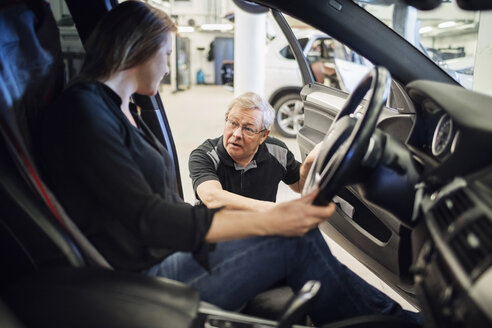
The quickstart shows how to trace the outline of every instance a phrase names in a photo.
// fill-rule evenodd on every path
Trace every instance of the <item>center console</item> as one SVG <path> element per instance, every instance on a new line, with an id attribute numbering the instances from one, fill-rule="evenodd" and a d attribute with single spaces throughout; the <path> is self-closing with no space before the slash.
<path id="1" fill-rule="evenodd" d="M 492 267 L 492 172 L 491 168 L 467 178 L 458 178 L 439 190 L 423 198 L 421 209 L 428 238 L 421 244 L 414 269 L 417 292 L 422 308 L 426 327 L 492 327 L 492 321 Z"/>

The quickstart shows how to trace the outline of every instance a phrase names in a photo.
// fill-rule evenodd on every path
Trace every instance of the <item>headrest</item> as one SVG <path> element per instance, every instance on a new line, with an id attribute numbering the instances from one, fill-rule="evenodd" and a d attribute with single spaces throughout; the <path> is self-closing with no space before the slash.
<path id="1" fill-rule="evenodd" d="M 18 1 L 0 1 L 0 114 L 13 132 L 32 154 L 36 155 L 36 141 L 40 139 L 40 132 L 43 110 L 64 87 L 64 68 L 61 50 L 59 32 L 54 18 L 47 3 L 43 1 L 32 1 L 28 4 Z"/>

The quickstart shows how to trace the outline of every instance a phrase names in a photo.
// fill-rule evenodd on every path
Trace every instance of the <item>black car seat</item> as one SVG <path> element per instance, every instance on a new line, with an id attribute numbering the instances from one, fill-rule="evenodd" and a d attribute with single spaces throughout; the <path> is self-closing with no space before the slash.
<path id="1" fill-rule="evenodd" d="M 22 325 L 15 315 L 5 303 L 0 299 L 0 327 L 5 328 L 22 328 L 26 326 Z"/>
<path id="2" fill-rule="evenodd" d="M 110 265 L 78 229 L 43 182 L 37 164 L 41 124 L 44 109 L 63 89 L 65 76 L 58 29 L 46 1 L 37 0 L 15 1 L 1 1 L 0 16 L 2 32 L 0 36 L 0 102 L 2 106 L 0 112 L 0 194 L 2 205 L 0 209 L 0 261 L 7 270 L 0 270 L 0 291 L 12 308 L 25 316 L 29 314 L 30 320 L 49 317 L 51 312 L 44 308 L 60 301 L 55 295 L 62 297 L 66 287 L 76 290 L 70 277 L 76 277 L 96 283 L 98 277 L 104 281 L 107 289 L 112 276 L 127 276 L 123 273 L 93 273 L 93 270 L 111 269 Z M 286 303 L 293 294 L 289 287 L 264 292 L 246 306 L 245 313 L 272 319 L 277 319 Z M 23 295 L 24 291 L 37 289 L 41 283 L 51 287 L 51 303 L 42 301 L 44 293 L 40 291 L 37 298 L 30 298 L 28 303 Z M 173 141 L 163 135 L 156 135 L 171 152 L 175 152 Z M 181 293 L 190 295 L 188 306 L 198 297 L 183 285 Z M 136 97 L 135 101 L 144 109 L 156 106 L 144 104 L 150 99 Z M 152 110 L 145 111 L 141 114 L 149 117 L 150 122 L 163 121 L 151 118 L 159 114 Z M 122 278 L 119 283 L 114 283 L 114 288 L 127 290 Z M 135 284 L 134 279 L 146 279 L 142 278 L 128 278 L 128 287 Z M 46 274 L 45 270 L 57 269 L 56 273 Z M 61 322 L 72 322 L 68 314 Z M 57 282 L 63 281 L 62 286 L 54 287 Z M 93 293 L 98 295 L 98 289 L 94 286 Z M 91 289 L 86 282 L 84 289 Z M 184 321 L 189 322 L 188 315 Z"/>
<path id="3" fill-rule="evenodd" d="M 40 139 L 40 128 L 44 108 L 61 92 L 64 86 L 64 69 L 57 25 L 45 1 L 27 1 L 24 5 L 15 0 L 2 4 L 2 39 L 1 50 L 2 54 L 1 71 L 1 97 L 0 126 L 5 150 L 11 156 L 4 155 L 5 163 L 10 159 L 22 175 L 29 188 L 39 199 L 49 213 L 46 220 L 51 226 L 45 229 L 48 235 L 53 234 L 52 239 L 57 240 L 59 233 L 67 234 L 64 238 L 66 245 L 58 244 L 72 264 L 81 263 L 88 261 L 109 269 L 109 265 L 96 249 L 90 244 L 64 212 L 62 208 L 41 179 L 35 160 L 37 156 L 37 143 Z M 3 181 L 5 189 L 7 181 Z"/>
<path id="4" fill-rule="evenodd" d="M 76 227 L 44 183 L 35 162 L 40 123 L 45 106 L 49 104 L 63 88 L 64 74 L 58 30 L 48 4 L 42 0 L 18 1 L 0 1 L 0 259 L 2 268 L 0 272 L 0 297 L 25 327 L 100 327 L 115 326 L 126 327 L 145 326 L 168 327 L 171 321 L 175 327 L 193 327 L 197 322 L 199 299 L 198 293 L 188 286 L 163 279 L 150 278 L 143 275 L 113 271 L 107 262 Z"/>

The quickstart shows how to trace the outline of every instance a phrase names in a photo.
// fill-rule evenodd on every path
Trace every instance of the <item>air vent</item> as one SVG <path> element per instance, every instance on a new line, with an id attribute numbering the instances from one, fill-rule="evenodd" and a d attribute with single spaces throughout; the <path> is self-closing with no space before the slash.
<path id="1" fill-rule="evenodd" d="M 471 222 L 460 231 L 451 239 L 450 244 L 451 248 L 467 273 L 471 276 L 473 280 L 479 277 L 482 272 L 489 268 L 492 263 L 492 221 L 488 218 L 484 216 L 480 216 L 475 220 Z"/>
<path id="2" fill-rule="evenodd" d="M 472 202 L 465 192 L 461 189 L 455 191 L 449 195 L 440 200 L 438 204 L 433 208 L 432 212 L 435 219 L 437 223 L 442 230 L 447 231 L 458 218 L 462 214 L 473 206 Z"/>

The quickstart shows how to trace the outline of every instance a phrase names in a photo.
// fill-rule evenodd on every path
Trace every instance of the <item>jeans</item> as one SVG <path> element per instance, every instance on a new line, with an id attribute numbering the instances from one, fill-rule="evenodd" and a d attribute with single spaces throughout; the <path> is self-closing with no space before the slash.
<path id="1" fill-rule="evenodd" d="M 229 310 L 236 309 L 259 293 L 268 289 L 276 283 L 284 279 L 294 291 L 299 290 L 307 280 L 317 280 L 321 282 L 321 288 L 308 313 L 316 325 L 360 315 L 375 314 L 394 314 L 416 322 L 420 321 L 419 315 L 402 309 L 398 303 L 367 283 L 338 261 L 331 253 L 319 229 L 314 229 L 303 237 L 297 238 L 275 237 L 258 237 L 218 243 L 215 250 L 209 254 L 211 272 L 209 273 L 196 262 L 190 253 L 177 252 L 144 272 L 151 276 L 160 276 L 183 282 L 192 286 L 198 290 L 203 300 Z"/>

